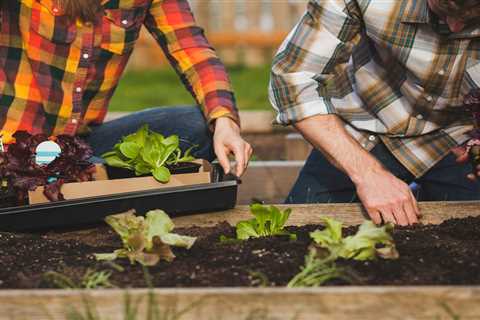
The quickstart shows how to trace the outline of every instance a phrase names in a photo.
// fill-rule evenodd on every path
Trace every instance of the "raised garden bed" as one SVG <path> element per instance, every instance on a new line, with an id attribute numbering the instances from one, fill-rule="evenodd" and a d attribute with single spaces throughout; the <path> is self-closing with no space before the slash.
<path id="1" fill-rule="evenodd" d="M 298 235 L 296 243 L 285 239 L 260 239 L 241 244 L 219 244 L 218 239 L 221 234 L 232 235 L 231 227 L 220 222 L 226 221 L 231 224 L 248 217 L 248 209 L 244 206 L 222 213 L 176 218 L 175 222 L 184 234 L 201 236 L 191 251 L 176 250 L 177 258 L 172 264 L 163 263 L 150 269 L 155 287 L 197 287 L 186 289 L 155 289 L 158 305 L 166 309 L 174 307 L 179 311 L 192 306 L 180 319 L 247 319 L 251 315 L 258 316 L 259 312 L 265 315 L 262 319 L 311 319 L 323 315 L 338 319 L 362 319 L 382 312 L 382 319 L 403 317 L 450 319 L 474 317 L 480 313 L 480 238 L 480 204 L 476 202 L 461 203 L 422 203 L 423 224 L 441 224 L 397 229 L 394 234 L 401 259 L 394 261 L 355 262 L 349 265 L 359 274 L 361 281 L 355 286 L 345 286 L 340 282 L 332 282 L 331 286 L 314 289 L 286 289 L 278 286 L 285 285 L 302 265 L 309 241 L 307 235 L 322 216 L 328 215 L 353 225 L 362 222 L 358 205 L 328 205 L 296 206 L 289 221 Z M 73 277 L 80 277 L 88 267 L 103 267 L 88 256 L 93 253 L 110 251 L 119 245 L 115 236 L 105 226 L 90 230 L 65 232 L 28 234 L 0 234 L 0 272 L 1 288 L 9 288 L 0 292 L 0 309 L 9 311 L 0 315 L 0 319 L 22 318 L 29 319 L 62 319 L 67 305 L 74 305 L 81 309 L 85 296 L 94 297 L 99 313 L 108 315 L 111 319 L 122 318 L 124 291 L 116 289 L 112 290 L 82 291 L 40 290 L 32 288 L 49 286 L 41 277 L 44 271 L 55 270 Z M 142 269 L 121 262 L 126 271 L 112 275 L 112 282 L 121 287 L 145 287 Z M 144 296 L 147 291 L 139 289 L 130 289 L 131 296 Z M 258 288 L 224 288 L 229 287 L 266 285 L 278 287 Z M 467 216 L 478 216 L 461 220 L 442 221 Z M 30 288 L 26 290 L 10 290 L 13 288 Z M 49 310 L 50 318 L 46 316 L 45 310 Z"/>

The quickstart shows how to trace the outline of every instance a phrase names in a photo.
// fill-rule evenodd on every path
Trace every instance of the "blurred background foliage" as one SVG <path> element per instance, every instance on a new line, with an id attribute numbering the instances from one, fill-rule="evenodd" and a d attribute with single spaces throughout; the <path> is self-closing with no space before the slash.
<path id="1" fill-rule="evenodd" d="M 235 92 L 238 107 L 242 110 L 271 110 L 267 93 L 271 60 L 278 47 L 306 9 L 307 0 L 189 0 L 198 24 L 205 30 L 205 34 L 226 66 Z M 142 30 L 129 64 L 110 105 L 109 111 L 133 111 L 154 106 L 192 105 L 194 101 L 190 94 L 184 88 L 174 70 L 170 67 L 158 45 L 146 31 Z"/>

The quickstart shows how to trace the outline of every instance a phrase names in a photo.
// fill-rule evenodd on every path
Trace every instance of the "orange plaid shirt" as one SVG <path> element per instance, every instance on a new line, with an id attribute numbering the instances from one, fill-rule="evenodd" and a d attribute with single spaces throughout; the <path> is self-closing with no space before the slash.
<path id="1" fill-rule="evenodd" d="M 132 52 L 142 26 L 146 27 L 161 47 L 172 65 L 180 75 L 181 80 L 203 109 L 208 121 L 226 116 L 238 121 L 238 114 L 229 80 L 224 67 L 205 38 L 202 29 L 196 25 L 187 0 L 103 0 L 102 4 L 104 9 L 95 23 L 71 23 L 52 0 L 22 0 L 18 1 L 0 1 L 0 129 L 7 144 L 16 130 L 26 130 L 33 134 L 42 132 L 50 135 L 83 133 L 88 132 L 88 126 L 101 124 L 107 112 L 107 107 Z"/>

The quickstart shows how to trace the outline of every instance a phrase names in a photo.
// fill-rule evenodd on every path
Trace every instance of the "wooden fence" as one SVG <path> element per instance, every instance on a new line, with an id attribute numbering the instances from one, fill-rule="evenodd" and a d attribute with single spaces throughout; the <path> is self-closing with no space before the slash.
<path id="1" fill-rule="evenodd" d="M 225 64 L 244 64 L 248 66 L 254 66 L 269 63 L 272 56 L 282 41 L 301 16 L 305 10 L 307 0 L 190 0 L 193 12 L 199 25 L 204 29 L 209 40 L 216 49 Z M 135 69 L 150 69 L 154 66 L 161 66 L 165 64 L 165 60 L 161 51 L 148 33 L 143 30 L 128 68 Z"/>

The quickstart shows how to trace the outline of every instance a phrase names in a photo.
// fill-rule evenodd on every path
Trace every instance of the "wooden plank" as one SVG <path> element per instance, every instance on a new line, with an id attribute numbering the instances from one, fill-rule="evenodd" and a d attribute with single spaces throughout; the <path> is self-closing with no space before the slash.
<path id="1" fill-rule="evenodd" d="M 272 121 L 274 118 L 274 113 L 271 111 L 240 111 L 240 116 L 242 123 L 242 133 L 250 133 L 248 134 L 258 133 L 262 134 L 274 132 L 288 132 L 292 129 L 288 127 L 278 126 L 273 126 Z M 105 122 L 111 121 L 127 115 L 131 114 L 131 112 L 108 112 L 106 117 Z"/>
<path id="2" fill-rule="evenodd" d="M 299 320 L 324 319 L 348 320 L 367 319 L 479 319 L 480 311 L 480 287 L 443 287 L 330 287 L 310 289 L 258 288 L 175 289 L 158 289 L 154 291 L 155 304 L 166 319 L 198 320 L 225 319 L 233 320 L 258 319 L 295 319 Z M 0 291 L 0 320 L 7 319 L 65 320 L 66 310 L 76 309 L 80 311 L 84 310 L 85 301 L 91 302 L 102 319 L 123 319 L 125 290 L 112 290 L 82 291 L 38 290 L 40 291 Z M 145 313 L 148 290 L 132 290 L 127 292 L 133 301 L 141 300 L 136 319 L 147 319 Z"/>
<path id="3" fill-rule="evenodd" d="M 291 133 L 285 136 L 285 143 L 286 159 L 292 161 L 297 160 L 305 161 L 309 155 L 312 149 L 312 145 L 303 138 L 301 134 L 297 133 Z"/>
<path id="4" fill-rule="evenodd" d="M 316 223 L 324 216 L 333 217 L 342 221 L 347 225 L 351 225 L 360 224 L 364 218 L 364 212 L 360 204 L 352 203 L 354 204 L 311 204 L 289 205 L 278 205 L 279 209 L 292 208 L 293 212 L 287 224 L 292 225 L 302 225 Z M 480 201 L 471 201 L 467 202 L 420 202 L 419 206 L 422 214 L 421 223 L 428 224 L 438 224 L 447 219 L 480 215 Z M 174 219 L 177 227 L 202 226 L 212 226 L 220 222 L 226 221 L 233 225 L 239 221 L 251 218 L 250 212 L 248 206 L 239 206 L 231 210 L 214 213 L 193 215 L 192 216 L 180 217 Z"/>

